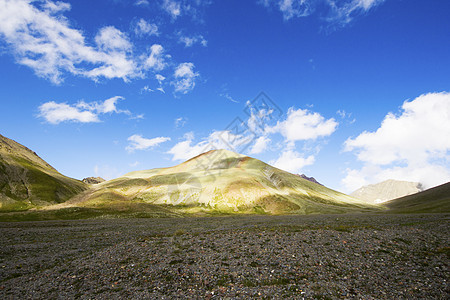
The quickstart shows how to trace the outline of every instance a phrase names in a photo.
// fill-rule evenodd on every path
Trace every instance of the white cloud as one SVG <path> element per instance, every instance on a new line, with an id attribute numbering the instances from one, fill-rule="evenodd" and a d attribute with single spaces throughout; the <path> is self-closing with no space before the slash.
<path id="1" fill-rule="evenodd" d="M 100 49 L 106 52 L 126 52 L 131 50 L 132 46 L 128 39 L 126 35 L 119 30 L 112 26 L 108 26 L 102 28 L 96 36 L 95 41 L 99 49 Z"/>
<path id="2" fill-rule="evenodd" d="M 39 116 L 44 118 L 48 122 L 52 124 L 58 124 L 65 121 L 71 121 L 83 123 L 98 122 L 100 121 L 97 114 L 89 110 L 84 110 L 77 106 L 72 106 L 66 103 L 57 103 L 52 101 L 42 104 L 39 108 Z"/>
<path id="3" fill-rule="evenodd" d="M 147 85 L 145 86 L 141 89 L 141 94 L 144 93 L 149 93 L 155 91 L 153 90 Z"/>
<path id="4" fill-rule="evenodd" d="M 163 83 L 166 78 L 162 75 L 161 74 L 157 74 L 156 73 L 155 78 L 158 82 L 159 84 L 159 88 L 158 86 L 157 90 L 163 93 L 165 93 L 165 91 L 163 87 Z"/>
<path id="5" fill-rule="evenodd" d="M 139 6 L 148 6 L 150 4 L 148 0 L 137 0 L 134 5 Z"/>
<path id="6" fill-rule="evenodd" d="M 190 37 L 186 36 L 180 36 L 179 38 L 179 42 L 185 45 L 185 47 L 190 47 L 197 43 L 198 43 L 204 47 L 208 46 L 207 45 L 207 42 L 202 35 L 197 35 L 199 36 L 194 36 Z"/>
<path id="7" fill-rule="evenodd" d="M 213 131 L 208 137 L 197 143 L 193 145 L 194 135 L 192 132 L 189 133 L 184 136 L 184 141 L 179 142 L 168 151 L 168 153 L 173 155 L 172 160 L 185 160 L 193 157 L 209 150 L 214 149 L 225 149 L 229 150 L 234 151 L 243 145 L 251 142 L 251 139 L 244 135 L 234 134 L 229 131 L 224 130 L 222 131 Z"/>
<path id="8" fill-rule="evenodd" d="M 259 2 L 266 7 L 275 7 L 282 13 L 285 20 L 289 20 L 295 17 L 305 17 L 314 13 L 316 7 L 319 5 L 326 7 L 329 11 L 329 16 L 326 21 L 333 22 L 337 22 L 343 24 L 349 23 L 355 15 L 361 14 L 366 12 L 380 3 L 384 2 L 384 0 L 263 0 Z"/>
<path id="9" fill-rule="evenodd" d="M 236 100 L 227 93 L 222 93 L 224 94 L 220 94 L 220 96 L 225 98 L 231 101 L 231 102 L 238 103 L 240 102 Z"/>
<path id="10" fill-rule="evenodd" d="M 130 167 L 135 167 L 139 165 L 141 163 L 139 161 L 135 161 L 135 162 L 129 164 Z"/>
<path id="11" fill-rule="evenodd" d="M 58 103 L 51 101 L 45 103 L 39 106 L 39 112 L 38 116 L 44 118 L 48 123 L 57 124 L 68 121 L 84 123 L 100 122 L 99 115 L 109 113 L 123 113 L 128 115 L 132 114 L 127 110 L 121 110 L 117 109 L 117 101 L 125 98 L 120 96 L 116 96 L 101 102 L 93 102 L 89 103 L 81 101 L 74 105 L 72 105 L 65 103 Z"/>
<path id="12" fill-rule="evenodd" d="M 429 187 L 443 183 L 450 180 L 450 119 L 450 92 L 423 94 L 412 101 L 403 103 L 401 112 L 398 116 L 391 113 L 386 115 L 379 128 L 374 132 L 364 132 L 355 138 L 349 138 L 345 143 L 345 151 L 355 151 L 357 158 L 365 165 L 359 170 L 347 169 L 347 176 L 342 183 L 349 189 L 353 188 L 362 180 L 357 178 L 363 178 L 366 183 L 372 183 L 388 179 L 409 180 L 418 181 Z"/>
<path id="13" fill-rule="evenodd" d="M 179 142 L 166 153 L 172 154 L 172 161 L 182 160 L 186 160 L 196 156 L 204 152 L 207 145 L 209 141 L 203 141 L 193 145 L 192 144 L 195 135 L 191 132 L 184 135 L 185 141 Z"/>
<path id="14" fill-rule="evenodd" d="M 70 9 L 70 3 L 47 1 L 39 7 L 33 5 L 37 1 L 19 0 L 10 1 L 0 0 L 0 35 L 10 47 L 18 63 L 30 67 L 38 76 L 46 78 L 57 84 L 61 82 L 65 72 L 75 75 L 87 77 L 96 80 L 100 78 L 120 78 L 126 81 L 142 75 L 137 64 L 133 58 L 132 51 L 132 46 L 125 34 L 112 26 L 102 27 L 95 38 L 96 47 L 87 45 L 83 33 L 79 30 L 73 29 L 62 13 Z"/>
<path id="15" fill-rule="evenodd" d="M 264 136 L 261 136 L 257 138 L 249 153 L 252 154 L 258 154 L 264 152 L 267 148 L 269 144 L 271 141 L 270 139 Z"/>
<path id="16" fill-rule="evenodd" d="M 129 137 L 128 140 L 131 143 L 125 149 L 129 152 L 133 152 L 136 150 L 146 150 L 154 147 L 164 142 L 169 141 L 170 141 L 170 137 L 158 137 L 150 139 L 142 137 L 142 135 L 138 135 L 136 134 Z"/>
<path id="17" fill-rule="evenodd" d="M 183 94 L 185 94 L 192 90 L 195 86 L 195 79 L 200 75 L 196 72 L 194 72 L 194 64 L 192 63 L 182 63 L 178 65 L 178 66 L 175 70 L 174 74 L 175 80 L 172 84 L 173 84 L 175 88 L 175 92 L 179 92 Z"/>
<path id="18" fill-rule="evenodd" d="M 278 2 L 279 8 L 282 13 L 285 20 L 289 20 L 293 17 L 299 17 L 308 16 L 311 12 L 312 8 L 311 7 L 311 3 L 310 1 L 298 0 L 282 0 Z"/>
<path id="19" fill-rule="evenodd" d="M 149 23 L 143 19 L 141 18 L 136 24 L 134 28 L 134 31 L 136 35 L 141 36 L 146 36 L 144 35 L 151 36 L 157 36 L 159 35 L 158 26 L 155 24 Z"/>
<path id="20" fill-rule="evenodd" d="M 302 141 L 307 140 L 314 140 L 320 137 L 330 136 L 337 128 L 338 124 L 333 118 L 329 119 L 326 119 L 318 113 L 300 109 L 296 110 L 291 107 L 288 111 L 286 120 L 282 121 L 278 121 L 276 125 L 267 129 L 267 132 L 274 133 L 279 132 L 285 137 L 288 142 Z"/>
<path id="21" fill-rule="evenodd" d="M 293 173 L 299 173 L 302 168 L 308 165 L 312 165 L 314 163 L 315 159 L 313 155 L 311 155 L 305 158 L 299 153 L 293 150 L 285 150 L 280 156 L 277 160 L 271 161 L 270 164 L 280 169 Z"/>
<path id="22" fill-rule="evenodd" d="M 155 77 L 158 81 L 160 85 L 161 85 L 164 80 L 166 79 L 163 75 L 159 74 L 156 74 Z"/>
<path id="23" fill-rule="evenodd" d="M 165 63 L 164 49 L 161 45 L 157 44 L 155 44 L 150 47 L 150 55 L 145 59 L 144 66 L 145 69 L 153 69 L 156 71 L 160 71 L 164 69 L 167 65 L 166 61 Z"/>
<path id="24" fill-rule="evenodd" d="M 175 119 L 175 126 L 176 128 L 180 128 L 184 127 L 187 122 L 187 119 L 183 117 L 178 117 L 180 118 Z"/>
<path id="25" fill-rule="evenodd" d="M 181 5 L 179 2 L 172 0 L 164 0 L 162 6 L 165 11 L 170 14 L 173 19 L 176 19 L 181 13 Z"/>
<path id="26" fill-rule="evenodd" d="M 328 1 L 331 9 L 330 16 L 328 19 L 331 22 L 336 22 L 340 23 L 344 25 L 352 21 L 353 17 L 356 15 L 364 13 L 368 11 L 372 8 L 380 4 L 386 0 L 354 0 L 348 1 Z"/>

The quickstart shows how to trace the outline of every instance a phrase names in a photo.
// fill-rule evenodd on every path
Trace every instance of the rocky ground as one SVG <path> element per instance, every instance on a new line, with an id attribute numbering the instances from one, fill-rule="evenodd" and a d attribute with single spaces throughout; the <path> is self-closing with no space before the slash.
<path id="1" fill-rule="evenodd" d="M 209 299 L 242 298 L 391 299 L 446 299 L 450 298 L 449 279 L 449 214 L 427 215 L 328 215 L 306 216 L 260 216 L 174 219 L 131 219 L 0 223 L 0 299 L 55 298 L 107 299 L 124 298 L 204 298 Z"/>

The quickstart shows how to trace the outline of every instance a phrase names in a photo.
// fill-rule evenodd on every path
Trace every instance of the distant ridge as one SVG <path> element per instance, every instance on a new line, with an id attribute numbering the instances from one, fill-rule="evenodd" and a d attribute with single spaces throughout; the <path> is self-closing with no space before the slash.
<path id="1" fill-rule="evenodd" d="M 416 182 L 401 181 L 391 179 L 375 184 L 364 186 L 350 194 L 353 197 L 366 201 L 370 203 L 382 203 L 390 200 L 408 195 L 417 193 L 422 191 L 423 189 L 421 184 Z"/>
<path id="2" fill-rule="evenodd" d="M 304 174 L 300 174 L 302 175 L 297 175 L 300 176 L 302 178 L 314 183 L 321 185 L 323 185 L 317 181 L 314 177 L 309 177 Z"/>
<path id="3" fill-rule="evenodd" d="M 100 177 L 89 177 L 85 178 L 81 181 L 87 184 L 97 184 L 105 181 L 106 180 Z"/>

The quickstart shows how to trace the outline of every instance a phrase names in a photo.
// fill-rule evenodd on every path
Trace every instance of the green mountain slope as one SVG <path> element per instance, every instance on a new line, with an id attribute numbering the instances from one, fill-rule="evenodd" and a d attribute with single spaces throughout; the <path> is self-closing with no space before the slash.
<path id="1" fill-rule="evenodd" d="M 429 189 L 419 193 L 395 199 L 384 203 L 385 206 L 390 209 L 391 212 L 400 213 L 446 213 L 450 212 L 450 182 L 445 184 Z"/>
<path id="2" fill-rule="evenodd" d="M 304 179 L 298 176 L 278 169 L 256 159 L 225 150 L 213 150 L 200 155 L 174 167 L 132 172 L 119 178 L 98 184 L 83 194 L 59 206 L 64 207 L 76 206 L 81 207 L 100 208 L 121 203 L 126 204 L 132 202 L 159 205 L 181 213 L 271 213 L 275 214 L 288 213 L 304 214 L 317 213 L 337 213 L 381 209 L 376 205 L 372 205 Z"/>
<path id="3" fill-rule="evenodd" d="M 65 176 L 61 174 L 38 156 L 35 152 L 12 140 L 0 135 L 0 211 L 10 211 L 21 210 L 64 202 L 79 193 L 87 189 L 87 185 L 77 180 Z"/>

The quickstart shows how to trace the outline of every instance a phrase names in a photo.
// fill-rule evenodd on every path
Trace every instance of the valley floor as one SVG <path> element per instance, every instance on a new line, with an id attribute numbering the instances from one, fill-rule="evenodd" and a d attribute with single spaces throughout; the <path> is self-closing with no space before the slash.
<path id="1" fill-rule="evenodd" d="M 349 215 L 282 216 L 248 216 L 205 218 L 137 219 L 57 221 L 0 223 L 0 299 L 53 298 L 109 299 L 120 298 L 249 298 L 388 299 L 446 299 L 450 298 L 449 279 L 449 226 L 450 214 L 396 215 L 355 214 Z"/>

